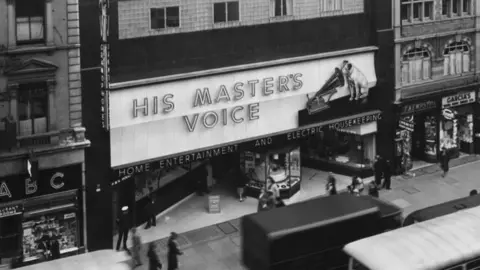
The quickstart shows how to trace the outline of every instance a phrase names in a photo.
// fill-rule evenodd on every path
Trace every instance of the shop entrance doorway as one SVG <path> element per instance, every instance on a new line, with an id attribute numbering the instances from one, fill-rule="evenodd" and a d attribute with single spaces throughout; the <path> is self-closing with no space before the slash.
<path id="1" fill-rule="evenodd" d="M 413 159 L 416 160 L 424 160 L 425 158 L 425 145 L 426 147 L 425 138 L 425 125 L 423 124 L 425 121 L 426 115 L 424 114 L 419 114 L 414 117 L 415 127 L 414 125 L 414 130 L 412 134 L 412 150 L 411 154 Z"/>

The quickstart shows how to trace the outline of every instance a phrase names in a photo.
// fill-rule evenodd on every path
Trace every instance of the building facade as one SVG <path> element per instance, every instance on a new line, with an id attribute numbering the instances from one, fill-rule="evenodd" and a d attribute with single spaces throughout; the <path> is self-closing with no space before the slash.
<path id="1" fill-rule="evenodd" d="M 105 102 L 104 125 L 109 132 L 108 146 L 111 174 L 112 225 L 121 207 L 127 205 L 132 209 L 132 220 L 137 226 L 146 220 L 145 208 L 148 194 L 158 199 L 150 210 L 157 214 L 168 209 L 195 191 L 199 180 L 234 182 L 226 176 L 231 171 L 248 178 L 247 191 L 249 196 L 257 196 L 269 177 L 281 186 L 281 196 L 287 200 L 301 189 L 303 167 L 307 166 L 343 174 L 372 175 L 371 163 L 377 153 L 392 156 L 394 128 L 392 124 L 393 80 L 393 51 L 392 6 L 388 1 L 352 0 L 319 1 L 315 0 L 241 1 L 144 1 L 108 2 L 106 6 L 108 39 L 102 56 L 106 57 L 102 70 L 107 71 L 103 81 Z"/>
<path id="2" fill-rule="evenodd" d="M 78 4 L 76 0 L 61 1 L 52 0 L 27 1 L 23 0 L 1 0 L 0 6 L 0 188 L 0 259 L 13 258 L 20 264 L 33 263 L 42 260 L 43 254 L 39 247 L 41 241 L 50 235 L 59 242 L 61 256 L 81 251 L 86 247 L 85 182 L 85 149 L 91 144 L 85 137 L 85 129 L 82 125 L 82 94 L 80 78 L 80 50 Z"/>
<path id="3" fill-rule="evenodd" d="M 478 98 L 479 74 L 478 67 L 480 54 L 475 50 L 480 37 L 479 32 L 480 22 L 478 18 L 480 11 L 478 1 L 464 0 L 438 0 L 406 1 L 394 0 L 395 42 L 395 99 L 398 125 L 396 135 L 395 155 L 397 172 L 401 173 L 410 169 L 416 161 L 437 162 L 441 149 L 445 148 L 453 158 L 465 154 L 480 153 L 480 107 Z"/>

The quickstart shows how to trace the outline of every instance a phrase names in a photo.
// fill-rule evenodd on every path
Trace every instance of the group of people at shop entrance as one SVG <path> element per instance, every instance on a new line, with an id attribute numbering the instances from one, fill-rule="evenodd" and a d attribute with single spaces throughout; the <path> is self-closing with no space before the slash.
<path id="1" fill-rule="evenodd" d="M 118 252 L 122 243 L 123 245 L 123 249 L 132 256 L 132 270 L 139 266 L 144 265 L 141 259 L 142 247 L 142 242 L 137 232 L 136 228 L 131 228 L 129 221 L 130 221 L 128 205 L 121 208 L 122 212 L 116 221 L 119 231 L 116 249 Z M 172 232 L 168 240 L 167 267 L 168 270 L 175 270 L 179 269 L 178 256 L 184 254 L 179 250 L 177 241 L 178 237 L 178 233 Z M 147 256 L 149 265 L 147 269 L 152 270 L 162 269 L 163 265 L 160 260 L 156 251 L 156 246 L 155 242 L 150 242 L 148 245 Z M 132 234 L 132 246 L 131 250 L 127 248 L 127 244 L 128 235 L 131 230 Z"/>
<path id="2" fill-rule="evenodd" d="M 45 261 L 59 259 L 60 257 L 60 245 L 59 241 L 60 237 L 57 235 L 56 231 L 52 229 L 51 231 L 50 229 L 46 235 L 43 231 L 39 231 L 35 232 L 37 234 L 41 236 L 36 240 L 37 244 L 37 250 L 38 250 L 41 257 L 40 260 Z"/>
<path id="3" fill-rule="evenodd" d="M 374 197 L 379 197 L 379 189 L 384 188 L 390 191 L 391 187 L 391 179 L 392 173 L 390 161 L 382 158 L 381 156 L 377 155 L 372 167 L 373 167 L 374 177 L 374 181 L 368 185 L 368 194 Z M 360 195 L 365 189 L 364 181 L 358 176 L 353 176 L 351 184 L 347 187 L 347 191 L 355 195 Z M 333 173 L 329 172 L 326 185 L 326 190 L 329 195 L 334 195 L 338 194 L 336 183 L 336 179 Z"/>

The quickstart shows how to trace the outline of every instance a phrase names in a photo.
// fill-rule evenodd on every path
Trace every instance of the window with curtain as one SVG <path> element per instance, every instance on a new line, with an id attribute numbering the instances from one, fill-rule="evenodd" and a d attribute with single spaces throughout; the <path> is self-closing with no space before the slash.
<path id="1" fill-rule="evenodd" d="M 25 44 L 40 43 L 44 42 L 45 20 L 45 1 L 41 0 L 16 0 L 15 4 L 16 26 L 16 38 L 18 44 Z"/>
<path id="2" fill-rule="evenodd" d="M 453 42 L 448 45 L 444 50 L 444 76 L 450 75 L 461 74 L 470 71 L 470 52 L 469 47 L 467 43 L 463 41 L 459 42 Z"/>
<path id="3" fill-rule="evenodd" d="M 402 83 L 405 84 L 415 83 L 421 81 L 430 79 L 431 75 L 431 58 L 430 53 L 427 48 L 422 47 L 420 48 L 415 48 L 408 51 L 403 55 L 401 70 L 402 72 Z"/>
<path id="4" fill-rule="evenodd" d="M 180 9 L 177 5 L 172 7 L 160 8 L 152 8 L 150 11 L 150 17 L 151 29 L 158 29 L 175 28 L 180 27 Z"/>
<path id="5" fill-rule="evenodd" d="M 320 6 L 321 12 L 336 11 L 342 10 L 343 6 L 343 0 L 320 0 Z"/>
<path id="6" fill-rule="evenodd" d="M 48 98 L 48 89 L 46 83 L 30 83 L 19 85 L 17 97 L 17 105 L 19 124 L 19 135 L 22 136 L 35 134 L 39 134 L 47 132 Z"/>
<path id="7" fill-rule="evenodd" d="M 214 23 L 218 23 L 235 21 L 239 21 L 239 2 L 237 1 L 232 1 L 230 2 L 224 2 L 214 3 Z"/>
<path id="8" fill-rule="evenodd" d="M 472 6 L 471 1 L 472 0 L 442 0 L 442 14 L 443 16 L 452 17 L 456 17 L 460 16 L 471 15 Z"/>

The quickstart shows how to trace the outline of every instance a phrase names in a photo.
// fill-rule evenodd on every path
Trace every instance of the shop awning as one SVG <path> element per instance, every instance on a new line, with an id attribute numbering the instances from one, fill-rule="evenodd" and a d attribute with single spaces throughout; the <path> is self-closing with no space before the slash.
<path id="1" fill-rule="evenodd" d="M 341 129 L 337 129 L 337 131 L 345 133 L 353 134 L 362 136 L 374 133 L 378 132 L 377 131 L 377 122 L 372 122 L 364 124 Z"/>

